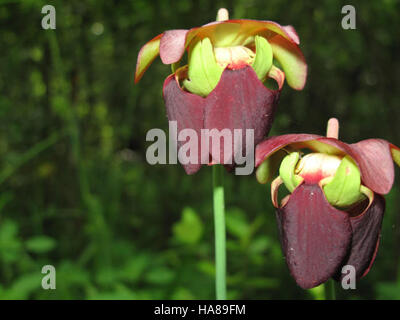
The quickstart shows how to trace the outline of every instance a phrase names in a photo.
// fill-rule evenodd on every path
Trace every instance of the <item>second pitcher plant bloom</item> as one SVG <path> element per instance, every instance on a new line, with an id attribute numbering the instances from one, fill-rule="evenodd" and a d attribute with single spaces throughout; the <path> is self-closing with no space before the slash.
<path id="1" fill-rule="evenodd" d="M 272 179 L 275 167 L 279 172 L 279 176 L 271 182 L 271 195 L 273 204 L 276 208 L 276 214 L 283 250 L 289 269 L 299 286 L 305 289 L 315 287 L 331 278 L 340 279 L 342 266 L 350 265 L 355 268 L 357 279 L 365 276 L 370 270 L 378 249 L 382 222 L 385 206 L 383 195 L 389 193 L 394 180 L 394 166 L 393 161 L 400 165 L 400 149 L 387 141 L 380 139 L 367 139 L 350 145 L 337 139 L 338 122 L 334 119 L 330 119 L 331 126 L 336 127 L 336 134 L 330 134 L 326 137 L 309 134 L 290 134 L 272 137 L 260 143 L 256 148 L 257 179 L 263 184 Z M 279 201 L 278 196 L 278 189 L 282 183 L 290 194 Z"/>
<path id="2" fill-rule="evenodd" d="M 169 121 L 177 121 L 178 133 L 182 130 L 188 128 L 195 130 L 199 138 L 201 134 L 201 129 L 218 130 L 229 129 L 233 135 L 233 129 L 242 129 L 242 149 L 236 150 L 232 141 L 231 152 L 220 147 L 220 159 L 211 158 L 207 150 L 201 150 L 199 141 L 198 146 L 198 162 L 183 165 L 188 175 L 197 172 L 201 166 L 201 159 L 205 158 L 213 163 L 217 162 L 227 164 L 231 163 L 235 153 L 245 151 L 245 129 L 253 129 L 255 145 L 263 139 L 269 132 L 278 100 L 285 78 L 290 86 L 299 91 L 306 85 L 307 66 L 303 55 L 299 48 L 299 38 L 292 26 L 282 26 L 274 22 L 240 19 L 214 22 L 187 30 L 169 30 L 157 36 L 142 47 L 139 53 L 136 67 L 135 82 L 138 82 L 154 59 L 159 55 L 163 64 L 171 64 L 173 72 L 164 82 L 163 93 Z M 178 149 L 185 144 L 187 140 L 178 142 Z M 269 83 L 271 79 L 276 83 L 273 88 Z"/>

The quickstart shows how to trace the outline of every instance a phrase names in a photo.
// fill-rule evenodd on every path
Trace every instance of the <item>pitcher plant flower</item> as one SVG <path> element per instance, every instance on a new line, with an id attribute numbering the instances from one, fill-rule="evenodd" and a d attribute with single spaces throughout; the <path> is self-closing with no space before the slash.
<path id="1" fill-rule="evenodd" d="M 310 134 L 290 134 L 272 137 L 258 144 L 256 148 L 256 177 L 261 184 L 272 180 L 275 169 L 279 169 L 279 176 L 271 182 L 271 192 L 272 202 L 275 208 L 282 249 L 291 274 L 299 286 L 305 289 L 317 286 L 331 278 L 340 279 L 343 266 L 350 265 L 355 268 L 357 280 L 369 272 L 378 250 L 381 228 L 385 207 L 384 195 L 390 191 L 394 180 L 394 166 L 393 161 L 400 165 L 400 148 L 382 139 L 367 139 L 350 145 L 338 140 L 338 121 L 332 118 L 328 123 L 328 137 Z M 278 189 L 283 184 L 290 193 L 279 202 Z"/>
<path id="2" fill-rule="evenodd" d="M 198 171 L 204 162 L 230 164 L 236 153 L 245 151 L 245 129 L 254 129 L 254 145 L 261 141 L 269 132 L 285 77 L 290 87 L 301 91 L 306 83 L 307 67 L 303 54 L 299 48 L 300 40 L 293 26 L 282 26 L 275 22 L 240 19 L 229 20 L 226 9 L 220 9 L 218 21 L 186 30 L 168 30 L 149 41 L 141 49 L 138 55 L 135 76 L 135 83 L 139 81 L 148 67 L 159 54 L 162 63 L 171 65 L 173 73 L 166 78 L 163 87 L 163 95 L 169 121 L 176 121 L 178 134 L 184 129 L 193 129 L 200 138 L 202 129 L 230 130 L 241 129 L 243 142 L 240 150 L 236 150 L 233 141 L 231 150 L 223 150 L 222 143 L 219 152 L 219 159 L 209 153 L 198 144 L 198 162 L 183 165 L 186 173 L 192 174 Z M 185 144 L 187 140 L 178 142 L 178 150 Z M 270 81 L 275 83 L 271 89 Z"/>

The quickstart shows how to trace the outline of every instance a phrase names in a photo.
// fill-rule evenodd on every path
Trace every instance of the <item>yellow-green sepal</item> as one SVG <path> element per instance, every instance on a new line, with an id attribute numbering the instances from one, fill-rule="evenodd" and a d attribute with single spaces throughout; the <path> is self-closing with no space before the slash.
<path id="1" fill-rule="evenodd" d="M 298 175 L 295 174 L 295 170 L 300 157 L 300 154 L 297 152 L 292 152 L 285 157 L 281 163 L 281 165 L 279 169 L 279 174 L 282 180 L 289 192 L 293 192 L 296 187 L 303 181 L 303 178 Z"/>
<path id="2" fill-rule="evenodd" d="M 268 41 L 264 37 L 260 36 L 255 36 L 256 55 L 252 64 L 252 67 L 256 73 L 258 78 L 262 81 L 265 79 L 267 74 L 271 68 L 273 63 L 273 53 L 272 48 Z"/>
<path id="3" fill-rule="evenodd" d="M 365 197 L 360 190 L 361 186 L 361 181 L 360 172 L 356 164 L 349 156 L 345 156 L 342 160 L 335 174 L 332 178 L 328 178 L 328 181 L 323 185 L 323 189 L 326 197 L 329 203 L 334 206 L 343 208 L 348 207 L 364 199 Z"/>
<path id="4" fill-rule="evenodd" d="M 268 158 L 262 162 L 259 166 L 256 171 L 256 177 L 257 181 L 261 184 L 265 184 L 273 180 L 276 175 L 276 173 L 282 160 L 285 156 L 287 154 L 284 150 L 279 150 L 273 154 Z"/>
<path id="5" fill-rule="evenodd" d="M 186 89 L 192 93 L 205 97 L 216 87 L 220 79 L 224 69 L 219 65 L 217 63 L 215 58 L 212 44 L 209 38 L 205 38 L 198 41 L 189 49 L 188 74 L 188 79 L 184 80 L 183 84 Z"/>

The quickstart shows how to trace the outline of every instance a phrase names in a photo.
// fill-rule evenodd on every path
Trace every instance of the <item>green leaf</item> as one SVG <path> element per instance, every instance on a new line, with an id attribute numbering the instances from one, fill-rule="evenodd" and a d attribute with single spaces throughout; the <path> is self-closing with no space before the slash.
<path id="1" fill-rule="evenodd" d="M 189 51 L 188 78 L 183 81 L 184 88 L 193 93 L 204 97 L 208 95 L 217 85 L 224 69 L 217 64 L 214 54 L 213 47 L 209 38 L 197 41 Z"/>
<path id="2" fill-rule="evenodd" d="M 231 209 L 226 212 L 226 223 L 227 231 L 234 236 L 238 237 L 239 239 L 243 239 L 249 235 L 251 231 L 250 226 L 247 221 L 245 213 L 242 210 L 238 209 Z"/>
<path id="3" fill-rule="evenodd" d="M 174 237 L 179 241 L 186 244 L 196 244 L 201 239 L 203 232 L 203 224 L 202 222 L 196 213 L 192 208 L 184 208 L 181 220 L 174 225 L 173 228 Z"/>
<path id="4" fill-rule="evenodd" d="M 329 203 L 334 206 L 341 207 L 347 207 L 365 198 L 365 197 L 360 191 L 361 183 L 361 179 L 359 170 L 357 166 L 349 156 L 345 156 L 342 160 L 332 180 L 323 187 L 325 195 Z"/>
<path id="5" fill-rule="evenodd" d="M 255 58 L 252 64 L 252 67 L 256 73 L 258 78 L 263 81 L 268 73 L 272 66 L 273 60 L 273 53 L 272 48 L 268 41 L 264 37 L 260 36 L 255 36 L 256 53 Z"/>
<path id="6" fill-rule="evenodd" d="M 22 244 L 20 239 L 18 236 L 18 226 L 16 222 L 6 219 L 8 220 L 4 220 L 0 226 L 0 260 L 4 263 L 11 263 L 16 261 L 19 259 L 22 252 Z"/>
<path id="7" fill-rule="evenodd" d="M 286 187 L 289 191 L 289 192 L 293 192 L 296 187 L 301 183 L 303 179 L 299 176 L 295 174 L 295 169 L 299 159 L 300 155 L 298 152 L 292 152 L 284 158 L 282 162 L 279 170 L 279 174 Z"/>
<path id="8" fill-rule="evenodd" d="M 175 276 L 175 272 L 166 267 L 164 267 L 160 266 L 150 270 L 145 276 L 146 281 L 149 283 L 157 285 L 166 285 L 172 282 Z"/>
<path id="9" fill-rule="evenodd" d="M 33 237 L 26 241 L 26 248 L 30 251 L 36 253 L 45 253 L 50 251 L 55 248 L 56 244 L 56 242 L 54 239 L 47 236 L 35 236 L 37 237 Z"/>

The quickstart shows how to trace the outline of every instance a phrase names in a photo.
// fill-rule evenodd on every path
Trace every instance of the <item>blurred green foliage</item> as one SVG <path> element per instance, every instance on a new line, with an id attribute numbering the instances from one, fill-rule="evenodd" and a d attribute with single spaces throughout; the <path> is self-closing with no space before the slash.
<path id="1" fill-rule="evenodd" d="M 187 28 L 204 24 L 214 19 L 218 8 L 223 6 L 229 9 L 233 18 L 267 19 L 295 26 L 301 39 L 301 46 L 309 65 L 309 78 L 304 91 L 296 92 L 285 86 L 271 135 L 295 132 L 324 133 L 327 119 L 333 115 L 341 120 L 341 138 L 351 143 L 365 138 L 380 137 L 400 145 L 400 97 L 396 90 L 400 87 L 400 27 L 400 5 L 398 0 L 352 1 L 357 11 L 357 30 L 341 29 L 341 9 L 346 1 L 232 0 L 118 1 L 94 0 L 78 1 L 4 0 L 0 5 L 0 299 L 214 299 L 213 224 L 211 200 L 211 170 L 204 166 L 197 175 L 187 176 L 179 165 L 149 165 L 145 159 L 146 148 L 151 144 L 144 139 L 149 128 L 168 128 L 161 92 L 163 80 L 171 71 L 157 59 L 137 86 L 132 83 L 138 50 L 145 42 L 165 30 Z M 254 176 L 235 176 L 226 174 L 226 187 L 228 247 L 228 298 L 259 299 L 323 298 L 322 290 L 302 291 L 290 276 L 282 255 L 268 187 L 257 184 Z M 338 290 L 337 297 L 346 299 L 369 298 L 400 299 L 400 192 L 398 179 L 388 197 L 380 249 L 376 262 L 369 275 L 358 283 L 355 291 Z M 41 7 L 50 2 L 57 10 L 57 29 L 53 31 L 41 29 Z M 55 265 L 57 272 L 57 290 L 41 289 L 41 268 L 47 264 Z"/>

